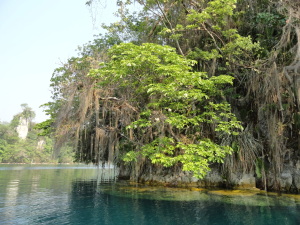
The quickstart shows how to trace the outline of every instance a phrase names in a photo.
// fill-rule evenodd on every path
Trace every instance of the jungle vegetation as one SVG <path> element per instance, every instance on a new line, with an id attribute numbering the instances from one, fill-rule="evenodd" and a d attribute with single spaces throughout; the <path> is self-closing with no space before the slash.
<path id="1" fill-rule="evenodd" d="M 35 113 L 29 105 L 25 103 L 21 105 L 22 111 L 13 117 L 12 121 L 8 122 L 0 122 L 0 163 L 63 163 L 61 162 L 68 163 L 73 162 L 73 156 L 72 149 L 65 146 L 62 149 L 59 154 L 55 154 L 53 146 L 53 139 L 50 135 L 44 136 L 39 135 L 41 131 L 35 127 L 36 124 L 32 121 L 35 117 Z M 20 137 L 18 129 L 21 121 L 25 121 L 27 128 L 25 132 L 24 138 Z"/>
<path id="2" fill-rule="evenodd" d="M 76 160 L 98 164 L 107 161 L 121 166 L 125 163 L 134 170 L 133 176 L 139 176 L 148 165 L 159 165 L 193 172 L 196 177 L 201 178 L 209 171 L 211 165 L 219 164 L 224 174 L 234 171 L 255 172 L 258 177 L 262 179 L 262 186 L 266 186 L 267 174 L 272 174 L 276 178 L 281 173 L 284 163 L 293 163 L 299 159 L 300 138 L 299 134 L 300 118 L 300 15 L 300 2 L 291 0 L 148 0 L 125 1 L 117 0 L 119 22 L 103 26 L 108 32 L 79 48 L 79 56 L 72 57 L 54 72 L 50 83 L 53 91 L 52 101 L 45 104 L 47 112 L 52 118 L 40 125 L 45 128 L 45 133 L 54 132 L 57 147 L 71 139 L 74 146 Z M 138 13 L 129 10 L 132 4 L 139 4 L 141 9 Z M 97 0 L 93 0 L 86 3 L 89 7 L 96 7 Z"/>

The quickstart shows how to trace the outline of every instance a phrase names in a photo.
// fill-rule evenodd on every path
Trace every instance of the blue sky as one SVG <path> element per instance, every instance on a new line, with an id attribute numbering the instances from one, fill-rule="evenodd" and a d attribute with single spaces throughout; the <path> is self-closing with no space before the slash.
<path id="1" fill-rule="evenodd" d="M 96 9 L 96 21 L 92 20 L 92 15 L 89 8 L 85 4 L 86 0 L 0 0 L 0 121 L 10 122 L 14 115 L 21 112 L 21 103 L 27 103 L 36 113 L 36 117 L 35 122 L 41 122 L 47 118 L 44 114 L 39 106 L 49 101 L 51 94 L 49 86 L 53 71 L 69 58 L 77 55 L 76 50 L 77 46 L 83 45 L 89 41 L 93 40 L 93 35 L 104 32 L 99 28 L 102 23 L 107 24 L 116 20 L 113 14 L 116 10 L 115 1 L 109 0 L 102 0 Z"/>

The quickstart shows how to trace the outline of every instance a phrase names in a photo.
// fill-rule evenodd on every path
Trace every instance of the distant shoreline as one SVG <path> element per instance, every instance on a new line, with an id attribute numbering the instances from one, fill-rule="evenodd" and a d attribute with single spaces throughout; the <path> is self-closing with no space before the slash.
<path id="1" fill-rule="evenodd" d="M 81 164 L 85 164 L 83 163 L 52 163 L 48 162 L 50 163 L 0 163 L 0 165 L 16 164 L 17 165 L 64 165 L 62 164 L 67 165 Z M 86 165 L 88 165 L 87 163 Z"/>

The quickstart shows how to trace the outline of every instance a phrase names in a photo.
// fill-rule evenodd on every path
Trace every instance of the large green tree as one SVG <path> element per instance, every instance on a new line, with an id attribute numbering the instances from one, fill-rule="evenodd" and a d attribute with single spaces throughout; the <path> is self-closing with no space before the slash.
<path id="1" fill-rule="evenodd" d="M 198 177 L 202 177 L 213 162 L 222 162 L 226 154 L 233 153 L 226 157 L 222 173 L 227 178 L 233 171 L 252 172 L 256 171 L 258 179 L 263 178 L 263 187 L 279 185 L 275 182 L 268 184 L 267 176 L 273 176 L 279 179 L 288 155 L 298 158 L 299 132 L 299 81 L 299 16 L 296 12 L 300 5 L 294 1 L 264 0 L 205 0 L 201 1 L 187 0 L 180 1 L 148 0 L 136 0 L 134 4 L 140 4 L 141 11 L 134 13 L 130 11 L 132 1 L 116 1 L 119 6 L 118 14 L 120 21 L 103 27 L 108 30 L 106 35 L 98 38 L 81 49 L 79 56 L 71 59 L 55 71 L 52 79 L 53 101 L 48 104 L 48 111 L 52 117 L 45 126 L 56 130 L 57 143 L 72 139 L 75 144 L 77 160 L 98 163 L 103 160 L 122 164 L 121 157 L 126 161 L 137 160 L 136 164 L 132 163 L 133 168 L 141 167 L 141 164 L 150 162 L 167 166 L 177 165 L 185 170 L 194 171 Z M 96 0 L 87 2 L 92 6 Z M 241 130 L 241 123 L 245 129 Z"/>
<path id="2" fill-rule="evenodd" d="M 53 110 L 57 109 L 55 116 L 56 131 L 59 142 L 70 136 L 76 139 L 77 159 L 89 162 L 114 161 L 115 155 L 121 155 L 132 149 L 123 157 L 127 162 L 138 157 L 145 157 L 154 163 L 159 163 L 168 166 L 176 164 L 182 165 L 184 170 L 192 171 L 200 178 L 209 170 L 209 165 L 214 162 L 221 162 L 227 154 L 232 153 L 231 142 L 222 143 L 223 138 L 236 133 L 242 128 L 234 116 L 222 90 L 233 84 L 233 77 L 223 74 L 232 74 L 234 68 L 242 67 L 242 69 L 250 66 L 249 61 L 251 54 L 260 48 L 257 44 L 252 43 L 251 38 L 241 36 L 231 25 L 235 7 L 235 0 L 227 0 L 224 8 L 224 1 L 215 0 L 196 7 L 191 0 L 185 4 L 174 1 L 139 1 L 145 8 L 140 14 L 131 14 L 123 8 L 129 3 L 119 2 L 121 23 L 106 27 L 110 32 L 106 37 L 95 40 L 93 44 L 85 46 L 80 57 L 70 59 L 67 64 L 56 70 L 52 79 L 52 84 L 54 91 L 54 101 L 50 104 Z M 140 35 L 128 37 L 120 34 L 124 30 L 135 31 Z M 120 41 L 130 41 L 138 44 L 122 44 L 114 46 L 109 40 L 116 40 L 117 45 Z M 139 44 L 146 40 L 154 40 L 154 33 L 158 44 Z M 138 33 L 145 28 L 151 33 Z M 175 49 L 165 45 L 164 42 L 174 45 Z M 102 62 L 99 67 L 95 62 Z M 174 11 L 179 13 L 176 18 Z"/>
<path id="3" fill-rule="evenodd" d="M 112 97 L 128 103 L 138 112 L 137 119 L 125 127 L 134 133 L 133 137 L 128 137 L 135 149 L 127 153 L 124 158 L 125 161 L 137 160 L 143 156 L 149 158 L 152 163 L 159 163 L 165 166 L 170 166 L 180 162 L 184 170 L 193 171 L 197 177 L 202 177 L 209 169 L 209 164 L 213 162 L 222 162 L 226 155 L 232 152 L 230 146 L 220 145 L 222 136 L 236 134 L 242 127 L 231 112 L 229 104 L 225 102 L 221 90 L 227 85 L 232 83 L 233 78 L 227 75 L 209 76 L 204 72 L 192 72 L 192 67 L 196 62 L 188 60 L 177 54 L 172 47 L 153 44 L 143 44 L 139 46 L 128 43 L 114 46 L 108 52 L 110 59 L 108 63 L 102 64 L 101 69 L 91 70 L 90 75 L 98 80 L 99 89 L 113 88 Z"/>

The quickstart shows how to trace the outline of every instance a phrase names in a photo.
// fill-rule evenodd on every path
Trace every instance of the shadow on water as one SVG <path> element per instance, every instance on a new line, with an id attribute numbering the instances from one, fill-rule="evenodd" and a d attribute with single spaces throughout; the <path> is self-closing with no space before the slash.
<path id="1" fill-rule="evenodd" d="M 125 224 L 137 224 L 141 225 L 160 224 L 168 225 L 167 224 L 177 225 L 187 224 L 191 225 L 196 224 L 253 224 L 257 225 L 262 224 L 300 224 L 300 220 L 298 216 L 300 209 L 299 204 L 283 205 L 278 201 L 277 197 L 267 197 L 263 195 L 251 196 L 241 196 L 217 195 L 209 192 L 193 191 L 181 189 L 142 187 L 125 183 L 120 183 L 108 182 L 102 183 L 95 180 L 90 181 L 73 181 L 70 202 L 70 211 L 73 213 L 70 216 L 70 224 L 106 224 L 110 225 Z M 257 204 L 260 199 L 263 203 Z M 253 203 L 253 197 L 257 202 Z M 269 203 L 266 203 L 266 199 L 269 199 Z"/>

